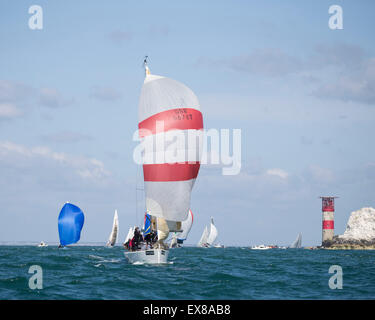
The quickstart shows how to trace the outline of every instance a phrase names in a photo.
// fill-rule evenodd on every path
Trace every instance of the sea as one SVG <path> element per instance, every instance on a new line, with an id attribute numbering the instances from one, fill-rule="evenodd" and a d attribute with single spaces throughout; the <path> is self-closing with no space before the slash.
<path id="1" fill-rule="evenodd" d="M 102 245 L 74 245 L 60 250 L 56 246 L 40 247 L 28 245 L 0 245 L 0 300 L 63 300 L 70 299 L 79 300 L 106 299 L 110 300 L 147 299 L 157 300 L 172 299 L 193 299 L 214 300 L 219 299 L 242 300 L 272 300 L 359 299 L 375 299 L 375 251 L 287 249 L 253 250 L 246 247 L 207 248 L 187 247 L 171 249 L 169 255 L 169 263 L 164 265 L 130 265 L 125 258 L 122 246 L 107 248 Z"/>

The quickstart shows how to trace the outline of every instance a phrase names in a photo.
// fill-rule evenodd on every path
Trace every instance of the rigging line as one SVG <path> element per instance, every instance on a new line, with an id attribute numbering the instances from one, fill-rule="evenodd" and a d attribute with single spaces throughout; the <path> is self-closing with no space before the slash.
<path id="1" fill-rule="evenodd" d="M 139 182 L 139 181 L 143 182 L 143 178 L 144 177 L 140 178 L 141 174 L 141 170 L 140 172 L 139 167 L 137 164 L 136 175 L 136 184 L 135 193 L 136 193 L 135 197 L 136 205 L 136 225 L 138 225 L 138 223 L 143 223 L 143 220 L 138 220 L 139 218 L 139 202 L 141 202 L 141 209 L 142 213 L 141 215 L 143 218 L 143 211 L 145 211 L 145 201 L 144 196 L 145 198 L 144 191 L 144 187 L 138 186 Z M 142 196 L 140 200 L 138 196 L 138 191 L 142 191 Z"/>
<path id="2" fill-rule="evenodd" d="M 138 177 L 139 173 L 138 175 L 139 169 L 137 164 L 136 175 L 136 180 L 135 197 L 135 203 L 136 221 L 135 225 L 139 224 L 138 223 Z"/>

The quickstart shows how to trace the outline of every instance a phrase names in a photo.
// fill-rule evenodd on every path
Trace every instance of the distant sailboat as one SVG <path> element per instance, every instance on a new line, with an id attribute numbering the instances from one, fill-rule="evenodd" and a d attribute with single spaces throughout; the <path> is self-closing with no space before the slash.
<path id="1" fill-rule="evenodd" d="M 117 238 L 117 236 L 119 232 L 119 224 L 117 210 L 115 210 L 115 212 L 113 222 L 112 230 L 106 245 L 108 247 L 112 247 L 115 245 Z"/>
<path id="2" fill-rule="evenodd" d="M 302 240 L 302 235 L 303 234 L 299 233 L 296 239 L 289 247 L 290 248 L 301 248 Z"/>
<path id="3" fill-rule="evenodd" d="M 60 247 L 75 243 L 79 241 L 84 222 L 84 215 L 81 209 L 74 205 L 67 202 L 63 207 L 60 212 L 58 219 L 58 227 L 60 242 Z"/>
<path id="4" fill-rule="evenodd" d="M 200 241 L 199 239 L 198 246 L 201 247 L 212 247 L 218 235 L 218 231 L 215 225 L 214 224 L 213 218 L 211 217 L 210 231 L 208 233 L 208 230 L 207 225 L 205 228 L 202 235 Z"/>
<path id="5" fill-rule="evenodd" d="M 208 230 L 207 226 L 205 226 L 204 230 L 200 239 L 197 245 L 199 247 L 207 247 L 207 241 L 209 233 Z"/>

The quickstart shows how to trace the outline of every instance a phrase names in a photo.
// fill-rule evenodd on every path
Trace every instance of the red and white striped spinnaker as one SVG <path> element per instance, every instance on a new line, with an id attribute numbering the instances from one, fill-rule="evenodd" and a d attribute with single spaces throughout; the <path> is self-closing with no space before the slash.
<path id="1" fill-rule="evenodd" d="M 167 223 L 170 231 L 172 225 L 187 219 L 190 206 L 191 192 L 200 167 L 200 161 L 202 146 L 203 120 L 198 100 L 193 91 L 183 84 L 172 79 L 151 74 L 145 60 L 146 75 L 141 93 L 139 105 L 139 133 L 143 146 L 143 166 L 146 208 L 152 216 L 158 218 L 158 222 L 164 220 L 157 229 L 160 230 L 161 225 Z M 159 239 L 164 238 L 161 234 L 159 234 Z"/>

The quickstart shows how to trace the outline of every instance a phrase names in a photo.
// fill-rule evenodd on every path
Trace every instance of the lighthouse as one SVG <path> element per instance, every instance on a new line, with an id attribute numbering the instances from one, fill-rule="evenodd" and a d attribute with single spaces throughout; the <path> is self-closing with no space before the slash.
<path id="1" fill-rule="evenodd" d="M 334 199 L 338 197 L 320 197 L 322 200 L 322 244 L 323 246 L 326 241 L 331 241 L 333 240 L 334 232 Z"/>

